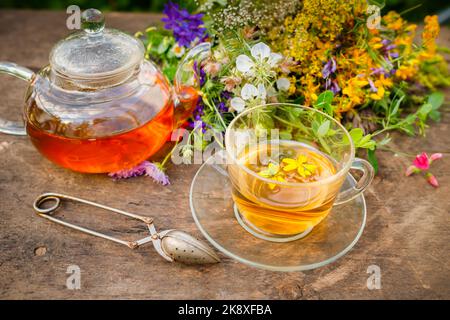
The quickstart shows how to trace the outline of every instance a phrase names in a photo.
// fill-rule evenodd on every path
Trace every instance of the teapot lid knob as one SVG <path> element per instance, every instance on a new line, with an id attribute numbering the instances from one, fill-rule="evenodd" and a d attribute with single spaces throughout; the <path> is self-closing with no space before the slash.
<path id="1" fill-rule="evenodd" d="M 105 20 L 104 16 L 100 10 L 95 9 L 91 8 L 84 11 L 81 16 L 82 28 L 86 33 L 91 34 L 95 34 L 103 31 L 103 30 L 105 26 Z"/>

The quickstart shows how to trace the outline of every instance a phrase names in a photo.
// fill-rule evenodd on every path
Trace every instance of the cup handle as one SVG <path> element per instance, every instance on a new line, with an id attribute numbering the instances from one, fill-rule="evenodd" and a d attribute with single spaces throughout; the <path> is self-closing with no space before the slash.
<path id="1" fill-rule="evenodd" d="M 346 190 L 342 191 L 338 194 L 337 198 L 334 203 L 334 205 L 340 205 L 348 202 L 354 199 L 358 196 L 369 186 L 372 181 L 374 177 L 374 170 L 371 164 L 367 161 L 363 159 L 359 158 L 355 158 L 352 164 L 351 169 L 359 170 L 363 172 L 363 176 L 358 180 L 354 186 Z"/>
<path id="2" fill-rule="evenodd" d="M 30 82 L 34 75 L 34 72 L 27 68 L 19 66 L 16 64 L 9 62 L 0 62 L 0 74 L 3 73 L 11 75 L 23 80 Z M 26 131 L 23 122 L 10 121 L 0 118 L 0 132 L 13 135 L 26 135 Z"/>

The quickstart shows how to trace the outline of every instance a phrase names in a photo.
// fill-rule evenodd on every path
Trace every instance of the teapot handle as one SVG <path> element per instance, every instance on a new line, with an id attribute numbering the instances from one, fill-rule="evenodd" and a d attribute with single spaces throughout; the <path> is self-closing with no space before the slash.
<path id="1" fill-rule="evenodd" d="M 200 97 L 200 91 L 203 76 L 201 70 L 201 63 L 211 55 L 211 43 L 207 42 L 203 42 L 190 49 L 179 65 L 175 75 L 174 83 L 175 97 L 175 120 L 176 122 L 175 127 L 179 127 L 183 122 L 187 120 L 194 110 Z"/>
<path id="2" fill-rule="evenodd" d="M 0 62 L 0 74 L 3 73 L 11 75 L 28 82 L 33 78 L 34 72 L 27 68 L 19 66 L 16 64 L 9 62 Z M 13 135 L 26 135 L 26 132 L 24 124 L 20 122 L 5 120 L 0 117 L 0 132 Z"/>

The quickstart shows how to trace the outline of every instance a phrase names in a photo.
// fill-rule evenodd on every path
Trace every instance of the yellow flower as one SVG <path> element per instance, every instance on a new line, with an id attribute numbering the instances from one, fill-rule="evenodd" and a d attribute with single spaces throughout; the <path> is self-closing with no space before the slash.
<path id="1" fill-rule="evenodd" d="M 282 172 L 280 172 L 280 168 L 279 164 L 269 163 L 268 167 L 264 170 L 261 171 L 257 174 L 259 175 L 265 178 L 266 178 L 279 182 L 286 182 L 286 181 Z M 276 187 L 276 184 L 270 183 L 268 183 L 268 187 L 272 190 Z"/>
<path id="2" fill-rule="evenodd" d="M 304 178 L 310 176 L 316 172 L 318 166 L 308 163 L 308 159 L 305 155 L 300 155 L 296 158 L 298 159 L 285 158 L 281 161 L 286 165 L 283 168 L 284 171 L 290 171 L 297 170 L 297 171 L 300 176 Z"/>
<path id="3" fill-rule="evenodd" d="M 417 60 L 415 59 L 413 59 L 408 62 L 408 63 L 401 66 L 399 68 L 396 72 L 396 76 L 402 79 L 402 80 L 406 80 L 412 78 L 417 72 Z"/>
<path id="4" fill-rule="evenodd" d="M 280 167 L 278 164 L 270 163 L 269 163 L 267 168 L 266 169 L 259 172 L 258 175 L 259 175 L 265 178 L 271 178 L 277 174 L 278 172 L 279 174 Z"/>
<path id="5" fill-rule="evenodd" d="M 392 86 L 392 80 L 389 78 L 385 78 L 384 74 L 381 74 L 380 78 L 377 80 L 376 80 L 374 84 L 377 89 L 377 91 L 376 93 L 372 93 L 370 94 L 370 98 L 374 100 L 380 100 L 384 98 L 385 92 L 385 87 L 389 87 Z"/>
<path id="6" fill-rule="evenodd" d="M 380 79 L 376 81 L 376 85 L 378 83 L 383 86 L 387 87 L 391 87 L 393 84 L 392 79 L 390 78 L 385 78 L 385 75 L 383 74 L 381 74 Z"/>
<path id="7" fill-rule="evenodd" d="M 348 85 L 343 89 L 343 94 L 348 96 L 353 103 L 357 105 L 363 103 L 364 91 L 361 89 L 370 83 L 366 80 L 362 79 L 358 77 L 354 77 L 348 81 Z"/>
<path id="8" fill-rule="evenodd" d="M 388 14 L 383 17 L 384 22 L 385 22 L 388 29 L 397 30 L 395 31 L 402 29 L 404 22 L 404 21 L 398 13 L 393 11 L 390 11 Z"/>
<path id="9" fill-rule="evenodd" d="M 370 47 L 374 49 L 379 49 L 383 47 L 382 40 L 380 37 L 373 37 L 369 42 Z"/>
<path id="10" fill-rule="evenodd" d="M 435 16 L 426 16 L 425 21 L 424 32 L 423 30 L 422 37 L 423 45 L 426 49 L 426 52 L 431 55 L 432 55 L 436 53 L 436 45 L 435 41 L 439 34 L 440 30 L 438 19 L 438 16 L 434 15 Z"/>
<path id="11" fill-rule="evenodd" d="M 383 99 L 385 92 L 385 88 L 384 90 L 383 86 L 379 86 L 381 87 L 377 87 L 377 92 L 375 93 L 370 94 L 370 98 L 374 100 L 379 100 Z"/>

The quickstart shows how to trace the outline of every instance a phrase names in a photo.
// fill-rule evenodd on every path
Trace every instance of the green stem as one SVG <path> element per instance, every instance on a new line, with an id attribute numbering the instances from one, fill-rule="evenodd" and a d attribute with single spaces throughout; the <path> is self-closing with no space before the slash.
<path id="1" fill-rule="evenodd" d="M 177 141 L 172 149 L 170 150 L 161 163 L 161 167 L 163 167 L 164 168 L 166 163 L 173 153 L 178 144 L 178 141 Z"/>
<path id="2" fill-rule="evenodd" d="M 394 130 L 396 128 L 394 127 L 386 127 L 382 129 L 374 132 L 370 135 L 372 135 L 372 138 L 382 133 L 386 132 L 390 130 Z"/>
<path id="3" fill-rule="evenodd" d="M 204 96 L 202 96 L 202 99 L 205 104 L 210 108 L 215 111 L 222 125 L 224 130 L 228 127 L 227 126 L 224 121 L 222 117 L 222 116 L 219 111 L 216 107 L 216 106 L 211 104 L 208 99 Z"/>
<path id="4" fill-rule="evenodd" d="M 274 118 L 283 123 L 289 126 L 291 126 L 300 129 L 306 133 L 309 133 L 308 129 L 304 126 L 300 124 L 294 124 L 286 120 L 281 118 L 276 115 L 273 115 Z"/>
<path id="5" fill-rule="evenodd" d="M 382 146 L 377 148 L 379 150 L 391 152 L 395 154 L 401 155 L 407 157 L 414 157 L 417 155 L 413 154 L 407 153 L 399 151 L 397 151 L 391 148 L 389 148 L 385 146 Z"/>

